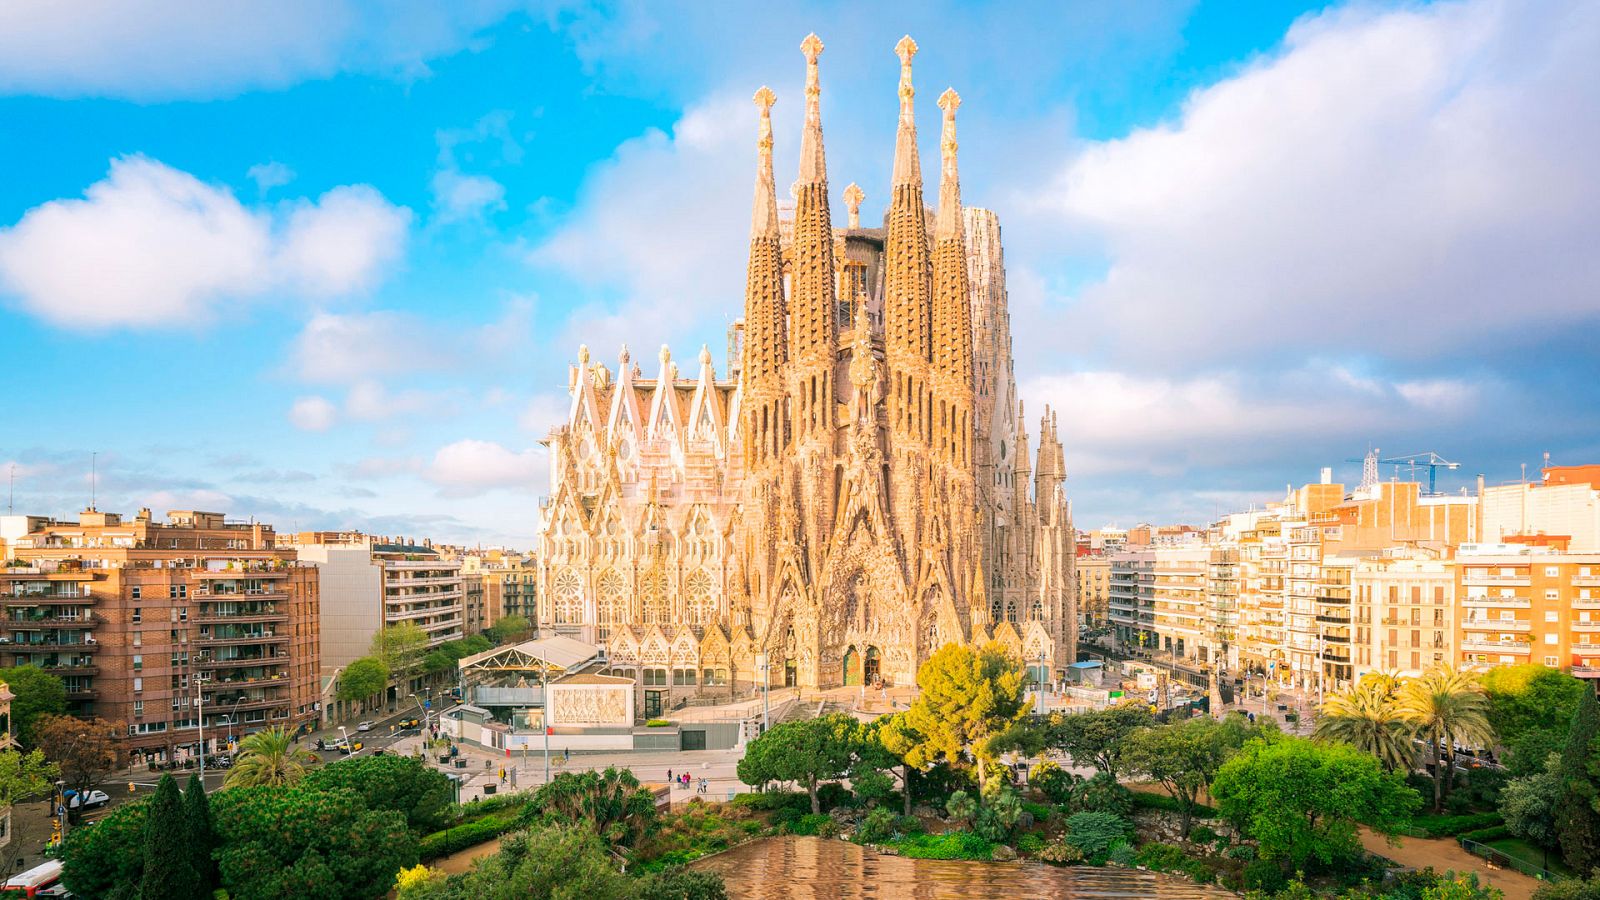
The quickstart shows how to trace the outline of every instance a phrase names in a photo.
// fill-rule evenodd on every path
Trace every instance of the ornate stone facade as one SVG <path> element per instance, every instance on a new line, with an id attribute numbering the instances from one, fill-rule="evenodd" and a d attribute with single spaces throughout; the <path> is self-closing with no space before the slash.
<path id="1" fill-rule="evenodd" d="M 911 38 L 898 43 L 900 110 L 890 205 L 882 228 L 860 227 L 861 188 L 847 186 L 848 227 L 833 228 L 822 136 L 818 63 L 822 43 L 812 34 L 802 45 L 807 67 L 801 160 L 791 215 L 780 215 L 772 169 L 771 90 L 758 90 L 758 164 L 743 318 L 730 335 L 730 372 L 720 378 L 705 347 L 695 377 L 683 377 L 664 346 L 653 378 L 623 348 L 615 374 L 582 348 L 568 380 L 572 403 L 567 421 L 551 431 L 552 491 L 542 517 L 539 546 L 540 626 L 583 635 L 606 646 L 614 669 L 639 669 L 646 686 L 716 694 L 760 682 L 818 688 L 882 679 L 909 684 L 919 664 L 943 643 L 997 639 L 1052 676 L 1074 659 L 1073 532 L 1064 490 L 1064 458 L 1052 412 L 1042 418 L 1036 471 L 1014 383 L 999 223 L 994 213 L 960 205 L 954 91 L 944 92 L 938 214 L 929 222 L 916 139 Z"/>

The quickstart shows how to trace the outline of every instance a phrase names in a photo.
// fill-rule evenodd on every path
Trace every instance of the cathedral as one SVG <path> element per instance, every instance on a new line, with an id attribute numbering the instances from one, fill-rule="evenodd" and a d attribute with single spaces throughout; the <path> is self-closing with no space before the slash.
<path id="1" fill-rule="evenodd" d="M 743 315 L 730 331 L 727 370 L 719 374 L 706 347 L 688 372 L 662 347 L 651 374 L 623 347 L 614 371 L 581 348 L 569 375 L 570 413 L 549 435 L 552 489 L 542 508 L 538 550 L 539 627 L 602 645 L 613 671 L 643 681 L 647 715 L 663 700 L 734 695 L 760 683 L 814 689 L 856 684 L 911 684 L 919 665 L 944 643 L 1001 641 L 1039 677 L 1054 680 L 1074 658 L 1077 624 L 1073 590 L 1074 532 L 1064 490 L 1064 456 L 1053 412 L 1038 419 L 1036 462 L 1014 378 L 1000 224 L 992 211 L 962 206 L 957 165 L 956 92 L 944 91 L 937 212 L 926 206 L 917 141 L 910 37 L 899 41 L 899 114 L 889 206 L 881 227 L 861 227 L 859 186 L 845 187 L 846 228 L 833 225 L 822 129 L 818 37 L 802 42 L 806 73 L 800 164 L 790 204 L 779 205 L 772 163 L 774 93 L 758 90 L 757 166 Z"/>

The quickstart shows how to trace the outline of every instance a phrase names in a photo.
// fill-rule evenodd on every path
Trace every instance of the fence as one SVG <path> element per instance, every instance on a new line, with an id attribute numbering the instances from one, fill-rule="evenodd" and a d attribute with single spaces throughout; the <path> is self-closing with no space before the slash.
<path id="1" fill-rule="evenodd" d="M 1508 854 L 1494 847 L 1472 840 L 1460 839 L 1459 842 L 1463 849 L 1486 860 L 1491 865 L 1514 869 L 1526 875 L 1545 881 L 1563 881 L 1563 876 Z"/>

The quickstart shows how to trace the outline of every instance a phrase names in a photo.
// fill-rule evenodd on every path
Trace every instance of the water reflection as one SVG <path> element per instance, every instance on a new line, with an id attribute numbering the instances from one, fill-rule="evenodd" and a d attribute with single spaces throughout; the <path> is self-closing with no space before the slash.
<path id="1" fill-rule="evenodd" d="M 1117 868 L 1055 867 L 1032 862 L 986 863 L 910 859 L 883 855 L 843 841 L 791 836 L 754 841 L 696 865 L 723 874 L 733 900 L 839 900 L 843 898 L 883 898 L 887 900 L 965 900 L 969 898 L 1125 898 L 1158 897 L 1180 900 L 1210 900 L 1235 896 L 1223 890 L 1156 873 Z"/>

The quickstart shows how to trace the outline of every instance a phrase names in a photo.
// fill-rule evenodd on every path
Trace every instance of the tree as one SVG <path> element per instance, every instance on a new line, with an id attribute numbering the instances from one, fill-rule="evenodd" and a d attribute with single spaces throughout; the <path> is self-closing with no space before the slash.
<path id="1" fill-rule="evenodd" d="M 1434 668 L 1420 676 L 1406 681 L 1399 694 L 1400 711 L 1431 745 L 1434 787 L 1434 810 L 1439 811 L 1449 788 L 1447 776 L 1454 768 L 1453 745 L 1487 746 L 1493 742 L 1494 736 L 1487 719 L 1488 701 L 1474 674 L 1446 665 Z"/>
<path id="2" fill-rule="evenodd" d="M 999 644 L 992 642 L 980 649 L 949 643 L 934 653 L 919 669 L 917 680 L 921 692 L 906 714 L 905 727 L 922 739 L 905 754 L 907 762 L 919 769 L 941 759 L 953 766 L 963 766 L 968 755 L 974 762 L 980 786 L 986 783 L 988 768 L 999 754 L 1016 746 L 1025 739 L 1023 721 L 1030 710 L 1024 695 L 1025 676 L 1022 665 Z"/>
<path id="3" fill-rule="evenodd" d="M 1228 756 L 1242 744 L 1247 731 L 1201 716 L 1173 725 L 1147 727 L 1134 732 L 1125 740 L 1121 760 L 1129 772 L 1144 774 L 1160 782 L 1179 803 L 1182 833 L 1188 833 L 1200 793 L 1208 788 Z"/>
<path id="4" fill-rule="evenodd" d="M 1220 812 L 1258 842 L 1261 856 L 1303 871 L 1313 862 L 1325 865 L 1360 852 L 1356 826 L 1360 823 L 1389 834 L 1404 829 L 1422 800 L 1396 773 L 1384 771 L 1375 757 L 1344 744 L 1326 744 L 1289 736 L 1252 739 L 1218 771 L 1211 790 Z"/>
<path id="5" fill-rule="evenodd" d="M 147 814 L 150 804 L 149 799 L 139 798 L 115 807 L 91 828 L 77 828 L 69 832 L 63 852 L 63 883 L 75 896 L 108 900 L 133 900 L 138 897 L 138 887 L 142 878 Z"/>
<path id="6" fill-rule="evenodd" d="M 847 714 L 835 713 L 814 719 L 780 723 L 748 744 L 744 756 L 737 765 L 738 777 L 747 784 L 758 785 L 774 781 L 800 783 L 807 789 L 813 814 L 821 812 L 817 789 L 820 783 L 841 778 L 846 775 L 854 758 L 856 721 Z"/>
<path id="7" fill-rule="evenodd" d="M 1592 693 L 1586 693 L 1580 700 L 1569 727 L 1566 747 L 1559 761 L 1560 799 L 1556 809 L 1556 829 L 1563 855 L 1568 865 L 1579 872 L 1586 872 L 1600 864 L 1600 787 L 1596 781 L 1595 741 L 1600 735 L 1600 704 Z"/>
<path id="8" fill-rule="evenodd" d="M 239 750 L 225 780 L 226 787 L 271 786 L 285 786 L 294 784 L 304 776 L 307 766 L 318 761 L 314 754 L 296 744 L 291 734 L 283 727 L 273 727 L 244 737 L 240 742 Z"/>
<path id="9" fill-rule="evenodd" d="M 359 794 L 369 809 L 398 811 L 405 816 L 409 828 L 419 833 L 427 833 L 443 828 L 449 823 L 453 792 L 452 784 L 444 774 L 426 765 L 418 758 L 385 754 L 381 756 L 362 756 L 313 769 L 305 775 L 300 785 L 311 790 L 349 789 Z"/>
<path id="10" fill-rule="evenodd" d="M 851 782 L 857 796 L 870 802 L 888 798 L 892 785 L 881 785 L 885 779 L 881 775 L 875 780 L 870 773 L 885 773 L 899 767 L 904 816 L 911 815 L 913 800 L 912 778 L 917 769 L 906 761 L 906 753 L 921 740 L 906 724 L 904 713 L 887 714 L 860 726 L 855 753 L 856 761 L 851 770 Z"/>
<path id="11" fill-rule="evenodd" d="M 486 630 L 487 635 L 498 645 L 521 640 L 532 631 L 532 625 L 526 617 L 514 614 L 502 617 Z"/>
<path id="12" fill-rule="evenodd" d="M 658 816 L 653 795 L 643 787 L 630 770 L 609 767 L 603 771 L 561 772 L 535 793 L 521 815 L 523 822 L 531 824 L 540 820 L 568 825 L 583 823 L 611 846 L 631 847 L 655 828 Z"/>
<path id="13" fill-rule="evenodd" d="M 1600 900 L 1600 874 L 1594 874 L 1587 878 L 1571 878 L 1558 881 L 1546 881 L 1535 890 L 1531 900 Z"/>
<path id="14" fill-rule="evenodd" d="M 682 866 L 675 866 L 665 870 L 641 875 L 633 885 L 632 900 L 727 900 L 728 895 L 723 878 L 716 873 L 689 869 Z"/>
<path id="15" fill-rule="evenodd" d="M 363 701 L 383 691 L 389 682 L 390 674 L 389 668 L 382 659 L 376 656 L 367 656 L 355 660 L 348 664 L 339 675 L 337 690 L 337 699 L 346 702 Z"/>
<path id="16" fill-rule="evenodd" d="M 220 848 L 217 858 L 221 884 L 233 900 L 275 900 L 284 896 L 363 900 L 381 896 L 394 884 L 397 871 L 417 864 L 417 842 L 399 811 L 369 809 L 358 793 L 344 789 L 315 790 L 302 785 L 284 788 L 263 786 L 228 788 L 212 797 L 212 810 Z"/>
<path id="17" fill-rule="evenodd" d="M 189 840 L 190 831 L 182 796 L 172 775 L 164 775 L 158 784 L 146 816 L 142 875 L 139 890 L 140 900 L 190 900 L 204 896 L 199 876 L 195 870 Z"/>
<path id="18" fill-rule="evenodd" d="M 1369 673 L 1358 682 L 1332 695 L 1322 704 L 1313 736 L 1320 740 L 1343 742 L 1376 756 L 1387 770 L 1410 771 L 1413 758 L 1412 740 L 1415 727 L 1399 705 L 1397 679 L 1382 673 Z"/>
<path id="19" fill-rule="evenodd" d="M 494 646 L 489 638 L 481 634 L 475 634 L 465 638 L 446 642 L 427 654 L 422 665 L 424 671 L 429 674 L 440 674 L 456 671 L 459 660 L 490 649 Z"/>
<path id="20" fill-rule="evenodd" d="M 206 896 L 218 885 L 216 865 L 212 855 L 217 843 L 211 813 L 209 799 L 200 776 L 191 775 L 184 793 L 185 816 L 189 831 L 189 844 L 193 866 Z"/>
<path id="21" fill-rule="evenodd" d="M 1069 755 L 1076 765 L 1094 767 L 1113 776 L 1118 775 L 1118 757 L 1124 740 L 1133 732 L 1154 722 L 1154 717 L 1147 705 L 1137 701 L 1129 701 L 1103 710 L 1056 715 L 1051 718 L 1048 742 L 1057 749 Z"/>
<path id="22" fill-rule="evenodd" d="M 1547 760 L 1546 771 L 1534 775 L 1513 779 L 1503 788 L 1500 799 L 1500 812 L 1504 816 L 1506 828 L 1513 834 L 1526 839 L 1542 848 L 1548 848 L 1558 844 L 1557 813 L 1561 800 L 1561 762 L 1558 755 L 1552 754 Z M 1547 849 L 1544 868 L 1548 868 Z"/>
<path id="23" fill-rule="evenodd" d="M 500 851 L 480 861 L 470 872 L 445 879 L 433 879 L 409 883 L 399 894 L 399 900 L 478 900 L 482 898 L 550 898 L 554 900 L 630 900 L 635 896 L 636 882 L 619 872 L 602 840 L 591 830 L 572 825 L 551 824 L 504 836 Z M 678 895 L 658 893 L 651 897 L 689 897 L 710 900 L 717 895 L 684 893 Z"/>
<path id="24" fill-rule="evenodd" d="M 35 742 L 33 727 L 36 720 L 43 715 L 64 714 L 67 708 L 64 682 L 60 678 L 32 665 L 24 665 L 0 670 L 0 683 L 6 683 L 15 696 L 11 704 L 11 723 L 13 736 L 24 746 L 33 746 Z"/>
<path id="25" fill-rule="evenodd" d="M 1488 720 L 1500 745 L 1508 751 L 1506 759 L 1508 770 L 1518 775 L 1541 772 L 1548 753 L 1559 751 L 1581 696 L 1589 688 L 1582 680 L 1536 663 L 1494 667 L 1481 676 L 1481 683 L 1488 700 Z"/>
<path id="26" fill-rule="evenodd" d="M 380 659 L 397 681 L 407 686 L 422 664 L 429 640 L 428 634 L 415 622 L 404 621 L 393 625 L 387 625 L 374 634 L 369 654 Z"/>
<path id="27" fill-rule="evenodd" d="M 125 724 L 97 718 L 79 719 L 71 716 L 50 714 L 39 717 L 34 726 L 36 743 L 49 759 L 59 766 L 61 776 L 69 788 L 85 793 L 103 783 L 106 776 L 122 767 L 121 739 L 125 732 Z"/>
<path id="28" fill-rule="evenodd" d="M 21 800 L 46 793 L 59 773 L 58 767 L 47 760 L 41 751 L 22 752 L 8 749 L 0 751 L 0 817 L 8 816 L 14 805 Z M 20 841 L 10 840 L 0 852 L 0 871 L 12 872 L 12 854 L 20 850 Z"/>

